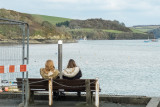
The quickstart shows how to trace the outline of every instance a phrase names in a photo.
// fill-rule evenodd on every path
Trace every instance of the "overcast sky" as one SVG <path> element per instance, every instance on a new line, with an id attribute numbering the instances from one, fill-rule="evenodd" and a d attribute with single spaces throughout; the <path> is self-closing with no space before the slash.
<path id="1" fill-rule="evenodd" d="M 39 14 L 53 16 L 69 18 L 76 19 L 83 19 L 96 18 L 100 18 L 108 20 L 117 20 L 121 22 L 124 22 L 126 26 L 141 25 L 159 25 L 160 23 L 160 0 L 0 0 L 0 8 L 2 8 L 9 9 L 21 12 L 35 14 Z"/>

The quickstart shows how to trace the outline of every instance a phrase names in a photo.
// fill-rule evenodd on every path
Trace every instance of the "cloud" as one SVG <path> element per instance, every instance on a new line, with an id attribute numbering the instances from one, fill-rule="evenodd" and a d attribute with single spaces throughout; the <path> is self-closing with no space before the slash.
<path id="1" fill-rule="evenodd" d="M 77 3 L 81 0 L 42 0 L 42 1 L 46 2 L 59 3 Z"/>
<path id="2" fill-rule="evenodd" d="M 126 11 L 130 10 L 133 11 L 133 10 L 138 12 L 139 11 L 143 11 L 154 10 L 154 8 L 160 9 L 159 5 L 160 3 L 160 1 L 156 0 L 125 0 L 84 0 L 86 1 L 82 0 L 40 0 L 45 3 L 44 4 L 48 5 L 47 9 L 48 8 L 63 10 L 63 8 L 65 12 L 65 10 L 76 11 L 92 11 L 96 10 L 107 11 Z M 155 3 L 156 2 L 158 3 Z"/>

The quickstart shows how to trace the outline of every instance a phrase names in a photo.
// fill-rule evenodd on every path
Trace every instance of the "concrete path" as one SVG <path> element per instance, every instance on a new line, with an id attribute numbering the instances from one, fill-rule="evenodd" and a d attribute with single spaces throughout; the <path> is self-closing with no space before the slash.
<path id="1" fill-rule="evenodd" d="M 75 101 L 54 101 L 53 103 L 53 107 L 96 107 L 92 105 L 93 106 L 87 106 L 85 102 Z M 16 100 L 7 99 L 9 100 L 5 99 L 0 99 L 0 107 L 23 107 L 19 104 L 21 103 L 20 101 L 15 99 Z M 103 101 L 100 102 L 100 107 L 145 107 L 145 105 L 137 105 L 125 104 L 121 104 L 111 103 Z M 36 100 L 34 104 L 33 104 L 28 107 L 48 107 L 48 101 L 46 100 Z"/>
<path id="2" fill-rule="evenodd" d="M 151 97 L 151 99 L 147 105 L 146 107 L 159 107 L 160 105 L 160 98 L 153 97 L 152 99 Z"/>

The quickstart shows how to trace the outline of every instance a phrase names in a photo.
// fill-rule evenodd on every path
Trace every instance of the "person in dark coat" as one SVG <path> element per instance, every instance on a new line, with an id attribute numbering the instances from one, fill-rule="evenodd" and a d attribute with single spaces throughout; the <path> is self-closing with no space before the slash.
<path id="1" fill-rule="evenodd" d="M 82 77 L 82 73 L 80 68 L 78 67 L 73 59 L 70 59 L 68 63 L 67 68 L 63 70 L 62 75 L 63 75 L 63 79 L 71 79 L 69 80 L 76 79 L 80 79 Z"/>
<path id="2" fill-rule="evenodd" d="M 67 68 L 62 71 L 63 79 L 70 79 L 68 80 L 80 79 L 82 77 L 82 73 L 80 68 L 78 67 L 73 59 L 70 59 L 68 63 Z M 81 92 L 77 92 L 77 95 L 80 96 L 81 96 Z"/>

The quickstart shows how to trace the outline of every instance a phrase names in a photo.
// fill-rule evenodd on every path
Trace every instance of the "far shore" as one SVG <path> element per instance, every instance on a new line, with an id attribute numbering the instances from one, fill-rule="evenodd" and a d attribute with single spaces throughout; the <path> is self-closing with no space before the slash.
<path id="1" fill-rule="evenodd" d="M 46 39 L 30 39 L 29 42 L 29 44 L 57 44 L 58 42 L 58 40 Z M 0 45 L 2 45 L 5 44 L 3 45 L 8 44 L 22 44 L 22 40 L 15 40 L 7 39 L 3 39 L 5 40 L 0 40 Z M 69 40 L 62 40 L 64 44 L 65 43 L 76 43 L 79 41 L 71 39 Z M 26 42 L 28 40 L 25 40 L 25 44 Z"/>

